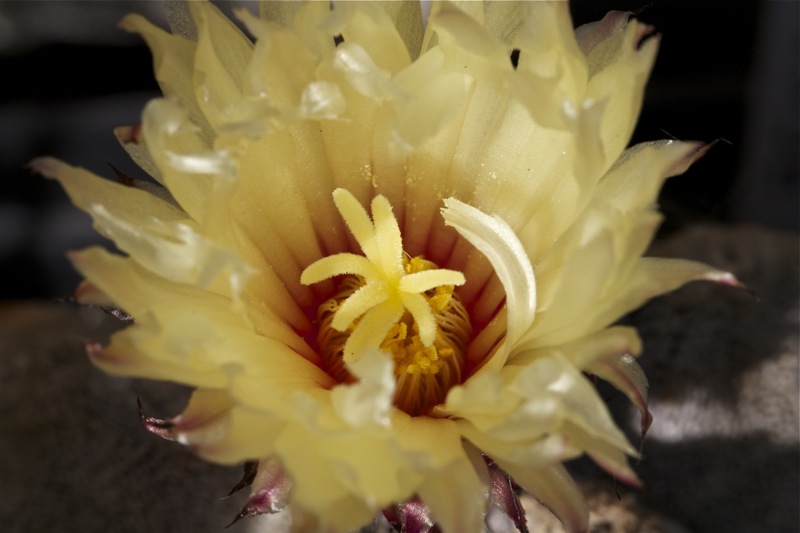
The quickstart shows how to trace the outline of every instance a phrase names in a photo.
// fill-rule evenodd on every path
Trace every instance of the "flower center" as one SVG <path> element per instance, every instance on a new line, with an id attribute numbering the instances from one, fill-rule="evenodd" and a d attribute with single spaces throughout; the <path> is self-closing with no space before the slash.
<path id="1" fill-rule="evenodd" d="M 318 342 L 329 373 L 342 382 L 353 380 L 345 365 L 377 351 L 389 353 L 394 361 L 394 372 L 397 384 L 394 405 L 412 415 L 422 415 L 443 400 L 450 387 L 460 382 L 466 346 L 471 334 L 469 315 L 452 291 L 466 281 L 460 272 L 438 268 L 434 263 L 421 258 L 410 258 L 403 251 L 400 230 L 387 199 L 380 195 L 372 200 L 372 220 L 353 195 L 341 188 L 333 192 L 334 203 L 365 255 L 342 253 L 320 259 L 305 269 L 300 281 L 307 285 L 338 276 L 343 276 L 333 297 L 323 303 L 318 310 Z"/>

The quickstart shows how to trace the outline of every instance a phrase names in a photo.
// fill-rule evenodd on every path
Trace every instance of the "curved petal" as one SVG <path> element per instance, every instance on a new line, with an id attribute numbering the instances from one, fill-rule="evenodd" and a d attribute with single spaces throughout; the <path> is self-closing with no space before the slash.
<path id="1" fill-rule="evenodd" d="M 506 348 L 497 351 L 489 360 L 483 362 L 484 368 L 496 370 L 502 366 L 513 350 L 515 344 L 533 322 L 536 309 L 536 284 L 532 265 L 524 249 L 511 228 L 498 216 L 491 217 L 474 208 L 451 197 L 445 201 L 445 209 L 441 210 L 446 225 L 454 227 L 461 235 L 487 257 L 493 267 L 505 290 L 508 313 L 508 331 L 505 341 Z"/>
<path id="2" fill-rule="evenodd" d="M 648 381 L 642 369 L 630 353 L 609 356 L 597 361 L 586 367 L 587 371 L 610 383 L 626 395 L 641 413 L 641 433 L 643 437 L 652 423 L 653 417 L 649 410 L 647 397 Z"/>
<path id="3" fill-rule="evenodd" d="M 584 532 L 588 529 L 589 512 L 580 490 L 566 470 L 562 465 L 555 465 L 541 469 L 529 469 L 522 465 L 517 465 L 503 461 L 498 461 L 498 465 L 511 475 L 518 484 L 551 510 L 562 522 L 570 533 Z"/>
<path id="4" fill-rule="evenodd" d="M 211 145 L 213 137 L 213 131 L 198 103 L 192 80 L 193 75 L 194 57 L 197 44 L 187 38 L 177 35 L 173 35 L 155 26 L 139 15 L 132 14 L 127 16 L 120 22 L 119 26 L 126 31 L 138 33 L 144 38 L 153 55 L 155 75 L 161 89 L 165 96 L 175 98 L 187 109 L 193 123 L 198 126 L 206 147 Z"/>

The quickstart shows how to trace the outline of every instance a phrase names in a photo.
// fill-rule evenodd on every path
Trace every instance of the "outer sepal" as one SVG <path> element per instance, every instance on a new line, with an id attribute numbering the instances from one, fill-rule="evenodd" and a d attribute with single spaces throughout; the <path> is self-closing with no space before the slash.
<path id="1" fill-rule="evenodd" d="M 408 501 L 385 508 L 382 512 L 391 526 L 397 531 L 404 533 L 429 533 L 434 527 L 434 523 L 431 517 L 430 509 L 416 496 Z"/>
<path id="2" fill-rule="evenodd" d="M 289 504 L 289 497 L 293 484 L 289 475 L 276 457 L 269 457 L 258 462 L 256 467 L 254 463 L 247 463 L 244 478 L 233 490 L 238 490 L 247 484 L 248 479 L 252 478 L 250 495 L 244 506 L 228 527 L 243 518 L 247 518 L 265 514 L 272 514 L 282 510 Z"/>
<path id="3" fill-rule="evenodd" d="M 497 507 L 507 516 L 511 519 L 517 529 L 521 533 L 528 533 L 525 511 L 515 490 L 515 484 L 509 475 L 498 467 L 494 462 L 487 458 L 487 464 L 489 472 L 489 504 Z"/>

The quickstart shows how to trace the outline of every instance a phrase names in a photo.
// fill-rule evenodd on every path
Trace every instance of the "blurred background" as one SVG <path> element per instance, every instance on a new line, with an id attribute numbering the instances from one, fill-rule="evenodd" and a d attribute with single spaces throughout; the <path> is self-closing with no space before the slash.
<path id="1" fill-rule="evenodd" d="M 52 155 L 110 177 L 110 164 L 135 177 L 142 172 L 130 161 L 112 134 L 114 126 L 135 124 L 146 101 L 159 93 L 152 75 L 150 54 L 139 37 L 117 29 L 116 24 L 127 12 L 138 12 L 155 21 L 164 21 L 161 3 L 146 1 L 5 1 L 0 2 L 0 217 L 0 299 L 53 298 L 70 294 L 79 279 L 63 256 L 65 251 L 101 241 L 91 229 L 88 217 L 72 207 L 58 185 L 28 172 L 24 163 L 39 155 Z M 659 237 L 698 221 L 751 222 L 798 231 L 798 147 L 799 85 L 798 78 L 798 2 L 791 0 L 692 1 L 686 0 L 574 0 L 571 5 L 575 25 L 600 19 L 609 9 L 632 10 L 664 36 L 633 142 L 671 137 L 706 141 L 723 140 L 687 173 L 668 182 L 659 201 L 667 217 Z M 247 2 L 221 2 L 225 10 L 243 4 L 257 6 Z"/>

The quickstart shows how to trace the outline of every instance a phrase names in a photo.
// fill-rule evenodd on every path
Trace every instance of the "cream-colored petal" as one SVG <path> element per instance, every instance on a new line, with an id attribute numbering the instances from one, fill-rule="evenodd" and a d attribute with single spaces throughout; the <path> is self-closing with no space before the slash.
<path id="1" fill-rule="evenodd" d="M 182 444 L 193 447 L 216 443 L 225 436 L 228 431 L 230 420 L 230 411 L 233 406 L 229 395 L 226 390 L 201 388 L 195 390 L 190 398 L 188 405 L 180 415 L 170 420 L 171 424 L 170 433 L 175 440 Z"/>
<path id="2" fill-rule="evenodd" d="M 630 353 L 624 353 L 610 356 L 594 362 L 585 369 L 610 383 L 626 395 L 641 413 L 641 430 L 642 436 L 646 433 L 651 423 L 653 418 L 648 408 L 648 383 L 645 373 Z"/>
<path id="3" fill-rule="evenodd" d="M 702 143 L 668 140 L 638 144 L 624 151 L 601 181 L 596 192 L 598 201 L 613 205 L 622 211 L 633 210 L 653 205 L 657 198 L 658 192 L 665 179 L 682 174 L 701 153 Z"/>
<path id="4" fill-rule="evenodd" d="M 451 3 L 445 2 L 439 2 L 432 7 L 428 24 L 438 34 L 438 45 L 447 53 L 455 53 L 456 49 L 487 62 L 495 62 L 498 66 L 504 65 L 510 70 L 511 66 L 505 46 L 491 35 L 480 22 Z"/>
<path id="5" fill-rule="evenodd" d="M 532 266 L 521 244 L 513 231 L 502 218 L 496 215 L 493 217 L 455 199 L 449 199 L 444 202 L 446 207 L 442 212 L 446 224 L 455 228 L 461 235 L 486 256 L 504 287 L 506 294 L 506 304 L 508 311 L 508 331 L 505 342 L 507 348 L 498 350 L 491 359 L 485 362 L 484 368 L 497 369 L 502 366 L 516 343 L 533 322 L 536 309 L 536 283 Z"/>
<path id="6" fill-rule="evenodd" d="M 485 2 L 483 5 L 484 16 L 483 25 L 493 36 L 508 47 L 509 53 L 516 39 L 516 37 L 528 17 L 528 11 L 529 7 L 526 2 Z"/>
<path id="7" fill-rule="evenodd" d="M 361 452 L 362 464 L 376 466 L 369 445 L 374 443 L 373 439 L 334 441 L 332 450 L 323 449 L 313 440 L 317 437 L 298 425 L 288 427 L 276 441 L 276 448 L 282 461 L 294 480 L 294 487 L 291 495 L 292 503 L 319 516 L 325 527 L 344 532 L 355 529 L 368 522 L 379 509 L 377 501 L 366 504 L 361 497 L 354 495 L 352 490 L 341 478 L 352 474 L 345 468 L 349 465 L 344 464 L 338 469 L 331 464 L 327 452 L 338 452 L 344 444 L 352 446 L 351 452 Z"/>
<path id="8" fill-rule="evenodd" d="M 473 467 L 471 461 L 466 457 L 438 471 L 426 479 L 419 488 L 418 493 L 425 504 L 430 508 L 433 519 L 444 531 L 482 531 L 486 509 L 488 504 L 487 499 L 488 487 L 481 479 Z"/>
<path id="9" fill-rule="evenodd" d="M 546 99 L 548 100 L 530 108 L 535 119 L 539 114 L 539 110 L 549 106 L 554 109 L 562 109 L 562 103 L 566 101 L 576 104 L 582 100 L 588 76 L 586 63 L 575 40 L 567 2 L 532 2 L 523 4 L 526 12 L 522 20 L 522 26 L 518 31 L 512 45 L 520 50 L 518 71 L 530 74 L 536 80 L 553 80 L 555 84 L 553 92 Z"/>
<path id="10" fill-rule="evenodd" d="M 120 23 L 120 27 L 126 31 L 138 33 L 145 39 L 153 55 L 155 75 L 161 89 L 165 96 L 176 98 L 188 110 L 188 114 L 192 122 L 199 128 L 201 137 L 206 147 L 212 144 L 214 136 L 213 131 L 198 103 L 192 80 L 196 43 L 177 35 L 173 35 L 155 26 L 139 15 L 132 14 L 125 17 Z"/>
<path id="11" fill-rule="evenodd" d="M 380 2 L 376 4 L 386 12 L 404 43 L 411 60 L 416 60 L 420 53 L 424 31 L 424 26 L 421 2 L 410 1 L 408 2 Z"/>
<path id="12" fill-rule="evenodd" d="M 340 120 L 319 122 L 322 138 L 322 152 L 329 165 L 327 173 L 331 180 L 334 189 L 338 187 L 344 188 L 354 195 L 362 205 L 368 205 L 374 195 L 373 181 L 374 177 L 372 152 L 375 130 L 375 120 L 379 105 L 376 101 L 362 94 L 347 80 L 344 72 L 335 67 L 332 60 L 325 60 L 317 70 L 318 79 L 336 84 L 340 89 L 347 103 L 347 110 Z M 350 247 L 357 250 L 355 240 Z M 380 75 L 373 72 L 375 77 Z"/>
<path id="13" fill-rule="evenodd" d="M 169 324 L 169 313 L 172 308 L 183 303 L 196 311 L 204 310 L 225 317 L 225 322 L 241 321 L 243 327 L 250 323 L 258 334 L 280 342 L 312 361 L 318 361 L 318 356 L 281 318 L 261 309 L 250 307 L 242 309 L 230 298 L 187 285 L 173 283 L 143 269 L 131 261 L 96 248 L 91 248 L 82 252 L 69 254 L 70 259 L 78 270 L 100 291 L 128 313 L 134 316 L 138 322 L 157 326 L 160 320 L 165 324 Z"/>
<path id="14" fill-rule="evenodd" d="M 112 212 L 119 218 L 129 223 L 146 227 L 158 222 L 167 223 L 187 220 L 187 214 L 172 203 L 164 200 L 136 187 L 130 187 L 99 177 L 81 167 L 73 167 L 52 157 L 42 157 L 28 163 L 31 169 L 49 178 L 58 180 L 65 189 L 73 203 L 81 209 L 91 214 L 95 206 L 100 205 Z M 101 220 L 95 219 L 96 229 L 111 239 L 108 229 L 100 225 Z"/>
<path id="15" fill-rule="evenodd" d="M 244 71 L 252 55 L 253 45 L 230 20 L 225 17 L 211 2 L 190 2 L 188 6 L 197 29 L 197 46 L 194 57 L 192 81 L 199 106 L 211 125 L 218 133 L 243 99 L 242 93 Z"/>
<path id="16" fill-rule="evenodd" d="M 600 183 L 595 197 L 586 210 L 548 253 L 537 262 L 540 284 L 539 313 L 537 321 L 526 339 L 531 340 L 563 324 L 572 323 L 587 310 L 597 308 L 591 302 L 611 299 L 630 278 L 639 258 L 649 243 L 661 218 L 653 209 L 659 186 L 668 177 L 685 170 L 698 154 L 699 144 L 668 142 L 642 144 L 626 151 Z M 592 268 L 587 273 L 586 264 L 591 264 Z"/>
<path id="17" fill-rule="evenodd" d="M 409 484 L 431 510 L 434 520 L 446 531 L 480 531 L 483 523 L 483 516 L 486 508 L 488 486 L 475 469 L 467 451 L 457 424 L 450 420 L 425 417 L 412 417 L 397 411 L 392 419 L 393 436 L 397 451 L 398 478 Z"/>
<path id="18" fill-rule="evenodd" d="M 594 57 L 598 50 L 605 47 L 606 42 L 594 48 L 587 58 L 591 71 L 598 70 L 591 75 L 587 89 L 587 97 L 605 103 L 600 132 L 606 161 L 611 164 L 628 143 L 640 111 L 644 88 L 655 60 L 659 42 L 658 37 L 647 40 L 640 46 L 640 37 L 639 24 L 635 21 L 631 21 L 623 32 L 616 33 L 610 40 L 620 40 L 617 56 L 611 61 L 600 61 Z"/>
<path id="19" fill-rule="evenodd" d="M 418 61 L 411 67 L 404 70 L 396 79 L 397 84 L 411 96 L 409 100 L 396 105 L 396 115 L 393 127 L 394 142 L 408 152 L 422 148 L 424 142 L 436 135 L 455 121 L 461 113 L 468 96 L 471 80 L 463 74 L 455 72 L 438 72 L 430 74 L 423 69 L 436 61 Z"/>
<path id="20" fill-rule="evenodd" d="M 461 72 L 446 71 L 442 68 L 444 57 L 439 49 L 431 50 L 393 79 L 410 97 L 407 102 L 396 103 L 381 116 L 383 129 L 378 132 L 372 142 L 374 158 L 374 181 L 379 191 L 393 203 L 404 237 L 404 247 L 412 256 L 422 254 L 441 265 L 451 246 L 440 241 L 438 234 L 443 226 L 437 212 L 443 198 L 451 196 L 456 178 L 448 175 L 452 159 L 442 158 L 440 154 L 452 154 L 456 148 L 471 86 L 471 77 Z M 452 243 L 456 234 L 450 230 L 443 236 Z M 432 226 L 440 229 L 436 234 L 431 233 Z"/>
<path id="21" fill-rule="evenodd" d="M 459 426 L 465 439 L 477 446 L 488 456 L 495 460 L 502 460 L 526 466 L 530 469 L 545 468 L 561 462 L 579 457 L 582 453 L 581 449 L 571 444 L 569 437 L 560 434 L 548 436 L 544 435 L 523 439 L 507 440 L 481 430 L 466 420 L 459 421 Z"/>
<path id="22" fill-rule="evenodd" d="M 226 431 L 222 437 L 213 441 L 196 443 L 190 443 L 197 454 L 204 459 L 218 463 L 231 465 L 271 455 L 275 449 L 275 441 L 285 426 L 285 422 L 266 413 L 234 405 L 226 414 Z"/>
<path id="23" fill-rule="evenodd" d="M 212 195 L 220 189 L 230 184 L 235 171 L 234 164 L 226 151 L 210 150 L 197 129 L 187 116 L 185 108 L 171 100 L 154 99 L 147 104 L 142 116 L 141 137 L 144 142 L 144 149 L 151 155 L 153 164 L 157 167 L 160 179 L 183 209 L 197 222 L 201 223 L 206 219 L 208 203 Z"/>
<path id="24" fill-rule="evenodd" d="M 531 338 L 536 338 L 539 345 L 544 346 L 563 343 L 567 340 L 579 337 L 608 325 L 626 313 L 640 306 L 649 299 L 673 290 L 691 281 L 704 280 L 739 287 L 739 283 L 733 275 L 701 263 L 678 259 L 641 258 L 627 280 L 619 280 L 608 289 L 606 296 L 599 300 L 590 308 L 588 313 L 551 331 L 543 331 L 535 330 Z"/>
<path id="25" fill-rule="evenodd" d="M 302 190 L 303 185 L 310 176 L 300 179 L 303 168 L 297 165 L 299 154 L 295 150 L 295 144 L 292 137 L 280 132 L 263 137 L 259 142 L 246 143 L 246 150 L 239 158 L 240 174 L 230 197 L 219 196 L 216 206 L 221 216 L 231 217 L 233 222 L 246 234 L 257 249 L 266 259 L 292 297 L 302 305 L 310 305 L 312 290 L 300 284 L 300 277 L 304 268 L 323 255 L 316 235 L 323 233 L 319 228 L 323 227 L 341 231 L 338 241 L 344 241 L 344 229 L 339 215 L 327 207 L 321 208 L 320 218 L 314 220 L 315 208 Z M 323 213 L 330 213 L 330 219 L 323 218 Z M 329 195 L 324 202 L 330 205 Z"/>
<path id="26" fill-rule="evenodd" d="M 49 157 L 31 162 L 32 168 L 46 175 L 60 180 L 75 203 L 87 211 L 93 218 L 98 229 L 141 265 L 157 275 L 173 281 L 209 287 L 223 270 L 223 290 L 231 294 L 238 292 L 250 269 L 229 251 L 210 242 L 197 232 L 196 226 L 174 205 L 137 188 L 126 187 L 97 177 L 84 170 L 70 166 Z"/>
<path id="27" fill-rule="evenodd" d="M 642 350 L 642 343 L 635 329 L 630 327 L 620 326 L 609 327 L 593 334 L 578 338 L 568 343 L 556 346 L 537 347 L 535 342 L 528 344 L 520 343 L 517 347 L 518 353 L 510 363 L 522 366 L 532 363 L 539 358 L 557 356 L 566 357 L 577 369 L 586 370 L 595 364 L 608 358 L 628 354 L 639 355 Z"/>
<path id="28" fill-rule="evenodd" d="M 158 350 L 161 346 L 158 340 L 152 341 L 156 335 L 149 329 L 134 325 L 112 336 L 110 344 L 104 348 L 98 345 L 87 345 L 87 351 L 92 363 L 109 374 L 130 377 L 140 377 L 157 380 L 169 381 L 197 387 L 226 388 L 228 384 L 228 377 L 223 369 L 211 362 L 188 356 L 182 361 L 169 361 L 152 355 L 154 349 Z"/>
<path id="29" fill-rule="evenodd" d="M 498 460 L 498 465 L 510 475 L 518 484 L 551 510 L 562 522 L 570 533 L 579 533 L 587 530 L 589 518 L 589 512 L 581 492 L 565 468 L 561 465 L 556 465 L 543 469 L 529 469 L 524 465 L 518 465 Z"/>
<path id="30" fill-rule="evenodd" d="M 630 485 L 638 487 L 642 484 L 628 463 L 628 456 L 638 457 L 638 455 L 634 449 L 627 444 L 627 450 L 622 449 L 616 444 L 607 439 L 608 433 L 599 434 L 582 421 L 572 419 L 565 422 L 564 431 L 568 434 L 572 444 L 586 450 L 586 454 L 595 462 L 617 479 Z M 620 432 L 619 438 L 624 440 Z"/>
<path id="31" fill-rule="evenodd" d="M 514 361 L 495 377 L 487 372 L 473 376 L 463 385 L 452 388 L 440 411 L 458 418 L 463 435 L 490 456 L 534 468 L 542 468 L 585 452 L 600 464 L 628 482 L 635 483 L 637 479 L 626 462 L 626 454 L 635 456 L 636 452 L 615 425 L 594 387 L 569 360 L 557 354 L 524 362 L 520 367 Z"/>
<path id="32" fill-rule="evenodd" d="M 301 39 L 305 47 L 320 58 L 328 51 L 334 48 L 333 36 L 327 35 L 319 31 L 321 24 L 329 14 L 331 4 L 324 2 L 288 2 L 261 0 L 259 4 L 259 16 L 263 19 L 294 31 Z"/>
<path id="33" fill-rule="evenodd" d="M 130 223 L 115 216 L 104 206 L 96 204 L 92 206 L 91 213 L 105 229 L 109 237 L 143 267 L 151 272 L 171 281 L 193 285 L 203 288 L 210 288 L 216 279 L 220 291 L 237 298 L 246 277 L 253 273 L 252 269 L 241 261 L 232 251 L 216 245 L 203 237 L 190 225 L 183 223 L 171 223 L 163 224 L 159 221 L 145 228 Z"/>
<path id="34" fill-rule="evenodd" d="M 238 187 L 233 199 L 239 212 L 244 213 L 239 219 L 256 235 L 268 220 L 275 238 L 281 238 L 281 246 L 289 250 L 302 267 L 320 257 L 321 251 L 310 243 L 319 243 L 323 250 L 330 252 L 346 250 L 347 232 L 330 199 L 330 193 L 334 188 L 319 124 L 306 119 L 334 118 L 345 111 L 346 102 L 337 85 L 325 80 L 315 81 L 314 71 L 319 59 L 304 46 L 302 39 L 290 31 L 240 13 L 240 17 L 258 39 L 251 62 L 245 71 L 244 88 L 247 100 L 255 107 L 242 115 L 239 127 L 240 172 Z M 294 280 L 284 276 L 284 280 L 294 292 L 299 288 Z M 274 243 L 268 240 L 262 243 L 265 251 L 273 247 Z"/>
<path id="35" fill-rule="evenodd" d="M 294 20 L 300 11 L 305 7 L 304 3 L 298 2 L 278 2 L 265 0 L 259 2 L 259 17 L 264 20 L 274 23 L 287 28 L 291 28 Z M 329 11 L 327 5 L 325 11 Z"/>
<path id="36" fill-rule="evenodd" d="M 360 381 L 350 385 L 341 384 L 331 389 L 331 403 L 336 414 L 352 427 L 364 427 L 372 425 L 383 426 L 388 426 L 390 422 L 390 415 L 395 388 L 392 358 L 376 349 L 373 353 L 364 355 L 359 359 L 349 364 L 347 369 Z"/>
<path id="37" fill-rule="evenodd" d="M 333 35 L 340 34 L 343 38 L 345 43 L 354 43 L 365 49 L 369 49 L 369 54 L 377 67 L 392 74 L 394 74 L 409 65 L 411 61 L 409 53 L 405 43 L 398 32 L 391 17 L 381 6 L 382 2 L 376 3 L 354 3 L 342 2 L 334 5 L 332 13 L 324 27 L 326 32 Z"/>
<path id="38" fill-rule="evenodd" d="M 575 38 L 583 54 L 588 55 L 597 46 L 607 41 L 612 34 L 624 27 L 631 15 L 631 12 L 615 11 L 611 11 L 606 14 L 602 20 L 588 23 L 580 26 L 575 29 Z"/>

